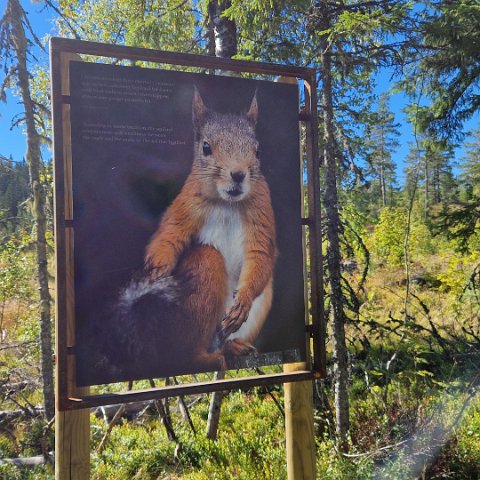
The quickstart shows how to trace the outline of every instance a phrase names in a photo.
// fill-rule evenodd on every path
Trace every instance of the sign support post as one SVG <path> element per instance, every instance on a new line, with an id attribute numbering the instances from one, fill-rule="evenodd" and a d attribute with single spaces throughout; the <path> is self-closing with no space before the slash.
<path id="1" fill-rule="evenodd" d="M 59 407 L 60 379 L 59 371 L 61 367 L 58 357 L 59 348 L 57 334 L 56 383 L 55 442 L 55 480 L 88 480 L 90 476 L 90 409 L 61 411 Z M 61 104 L 56 107 L 63 109 L 61 133 L 63 137 L 63 171 L 57 171 L 56 175 L 62 175 L 65 188 L 64 203 L 55 207 L 62 212 L 66 223 L 73 218 L 73 204 L 71 196 L 71 153 L 69 104 Z M 68 346 L 74 345 L 74 316 L 73 287 L 72 282 L 64 285 L 66 301 L 63 309 L 57 301 L 56 320 L 57 318 L 56 332 L 62 323 L 66 323 L 66 333 Z M 81 61 L 81 57 L 73 53 L 63 52 L 54 52 L 51 60 L 60 64 L 60 77 L 52 87 L 60 90 L 62 95 L 69 95 L 70 91 L 69 72 L 69 61 Z M 72 228 L 66 228 L 61 232 L 56 230 L 56 235 L 63 235 L 65 239 L 64 244 L 65 248 L 62 261 L 57 260 L 57 269 L 63 269 L 67 272 L 71 272 L 73 267 L 72 236 Z M 85 395 L 89 393 L 89 388 L 77 388 L 70 377 L 67 388 L 73 395 Z M 67 360 L 72 371 L 74 359 L 70 354 Z M 61 322 L 63 316 L 67 322 Z"/>
<path id="2" fill-rule="evenodd" d="M 56 431 L 55 442 L 55 480 L 88 480 L 90 477 L 90 436 L 89 409 L 56 412 L 55 431 Z"/>
<path id="3" fill-rule="evenodd" d="M 286 447 L 288 480 L 315 480 L 316 476 L 316 454 L 314 428 L 312 389 L 312 381 L 285 383 L 284 390 Z M 288 364 L 284 366 L 284 372 L 291 372 L 306 369 L 305 363 L 297 363 L 295 364 Z"/>

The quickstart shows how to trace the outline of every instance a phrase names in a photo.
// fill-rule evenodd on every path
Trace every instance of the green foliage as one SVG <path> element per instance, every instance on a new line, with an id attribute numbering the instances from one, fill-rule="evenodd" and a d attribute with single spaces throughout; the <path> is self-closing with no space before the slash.
<path id="1" fill-rule="evenodd" d="M 64 17 L 57 20 L 60 33 L 65 36 L 116 44 L 124 44 L 165 50 L 191 52 L 200 51 L 201 35 L 197 37 L 197 33 L 200 29 L 200 19 L 195 9 L 197 2 L 192 1 L 182 2 L 175 0 L 157 0 L 146 2 L 135 0 L 123 0 L 119 1 L 105 0 L 79 1 L 70 2 L 61 0 L 59 4 Z"/>
<path id="2" fill-rule="evenodd" d="M 347 258 L 352 257 L 363 259 L 364 261 L 368 261 L 368 253 L 365 252 L 365 246 L 363 242 L 367 235 L 367 228 L 370 219 L 363 213 L 351 199 L 347 197 L 343 203 L 341 213 L 342 221 L 345 226 L 344 229 L 344 235 L 346 247 L 345 253 Z"/>
<path id="3" fill-rule="evenodd" d="M 397 207 L 383 209 L 380 214 L 378 223 L 375 227 L 373 239 L 373 250 L 378 258 L 382 261 L 386 261 L 387 265 L 397 266 L 401 265 L 404 255 L 404 250 L 405 227 L 407 219 L 407 213 L 405 209 Z"/>
<path id="4" fill-rule="evenodd" d="M 0 478 L 8 480 L 54 480 L 55 476 L 52 470 L 52 466 L 29 468 L 31 469 L 22 468 L 12 465 L 4 464 L 6 465 L 0 465 Z"/>
<path id="5" fill-rule="evenodd" d="M 14 443 L 13 441 L 5 436 L 0 436 L 0 458 L 12 458 L 17 454 Z"/>
<path id="6" fill-rule="evenodd" d="M 419 108 L 419 125 L 421 130 L 448 140 L 462 136 L 461 128 L 464 121 L 472 117 L 480 106 L 480 98 L 478 94 L 480 55 L 480 42 L 478 34 L 480 27 L 480 13 L 477 0 L 461 0 L 453 2 L 428 1 L 421 17 L 420 28 L 422 36 L 418 50 L 419 61 L 417 71 L 424 91 L 427 90 L 433 105 Z"/>
<path id="7" fill-rule="evenodd" d="M 34 272 L 34 268 L 32 256 L 29 250 L 32 242 L 30 235 L 23 231 L 19 233 L 11 239 L 0 244 L 0 266 L 2 274 L 0 278 L 0 300 L 17 299 L 23 301 L 34 298 L 35 296 L 31 280 Z"/>
<path id="8" fill-rule="evenodd" d="M 38 111 L 36 117 L 37 128 L 42 142 L 43 143 L 50 147 L 51 143 L 52 135 L 50 100 L 50 81 L 49 66 L 37 62 L 32 68 L 31 91 L 32 98 L 36 103 L 38 107 Z"/>
<path id="9" fill-rule="evenodd" d="M 401 207 L 387 207 L 381 211 L 378 222 L 375 227 L 372 239 L 372 249 L 376 256 L 378 262 L 385 262 L 386 266 L 396 267 L 400 266 L 404 263 L 406 230 L 408 218 L 408 214 L 406 209 Z M 420 216 L 417 208 L 412 214 L 408 242 L 409 253 L 413 259 L 420 259 L 421 256 L 433 253 L 433 248 L 431 236 L 428 228 Z"/>
<path id="10" fill-rule="evenodd" d="M 208 410 L 208 398 L 204 398 L 197 408 L 191 410 L 193 422 L 200 431 L 195 437 L 187 425 L 179 421 L 179 414 L 173 404 L 170 409 L 174 412 L 175 427 L 181 446 L 175 454 L 175 444 L 167 440 L 164 429 L 159 426 L 157 417 L 152 416 L 141 425 L 128 422 L 115 427 L 104 451 L 93 456 L 93 465 L 92 478 L 126 480 L 134 479 L 151 480 L 170 475 L 175 478 L 203 480 L 233 478 L 251 480 L 262 478 L 274 480 L 286 478 L 285 463 L 285 452 L 283 442 L 283 424 L 276 405 L 269 396 L 235 392 L 227 397 L 222 408 L 223 413 L 219 430 L 219 438 L 215 442 L 206 438 L 204 432 Z M 92 428 L 95 447 L 105 427 L 103 421 L 94 419 Z"/>
<path id="11" fill-rule="evenodd" d="M 371 460 L 367 458 L 361 458 L 354 460 L 343 458 L 339 455 L 332 440 L 317 444 L 317 477 L 323 480 L 357 480 L 370 478 L 373 470 L 373 465 Z"/>
<path id="12" fill-rule="evenodd" d="M 477 251 L 467 256 L 452 252 L 443 254 L 445 261 L 446 267 L 442 272 L 438 274 L 438 278 L 441 282 L 442 288 L 451 292 L 456 299 L 460 299 L 465 289 L 473 269 L 478 263 L 480 259 L 480 251 Z"/>
<path id="13" fill-rule="evenodd" d="M 473 196 L 471 200 L 464 202 L 459 202 L 451 205 L 447 208 L 437 214 L 434 221 L 434 228 L 436 232 L 444 235 L 447 239 L 452 240 L 452 246 L 457 250 L 465 254 L 472 252 L 478 251 L 480 246 L 480 197 Z"/>
<path id="14" fill-rule="evenodd" d="M 471 141 L 464 143 L 465 151 L 465 156 L 462 158 L 460 178 L 463 183 L 463 188 L 466 196 L 465 200 L 467 201 L 472 200 L 474 196 L 478 198 L 480 197 L 480 128 L 479 128 L 473 132 Z"/>
<path id="15" fill-rule="evenodd" d="M 30 195 L 28 168 L 25 162 L 14 162 L 13 159 L 7 159 L 0 156 L 0 236 L 3 233 L 12 233 L 18 228 L 24 225 L 29 220 L 28 211 L 25 207 L 25 204 Z"/>
<path id="16" fill-rule="evenodd" d="M 158 0 L 147 3 L 129 0 L 121 0 L 128 14 L 128 28 L 125 33 L 125 41 L 127 45 L 141 46 L 171 51 L 195 52 L 200 53 L 201 36 L 196 36 L 200 28 L 198 15 L 195 15 L 195 7 L 198 2 L 190 1 L 180 3 L 176 0 Z"/>
<path id="17" fill-rule="evenodd" d="M 302 0 L 291 1 L 251 0 L 246 1 L 238 0 L 232 0 L 231 7 L 226 10 L 225 15 L 236 22 L 238 33 L 238 53 L 236 58 L 293 64 L 305 64 L 307 52 L 299 47 L 308 41 L 305 26 L 305 13 L 308 9 L 309 2 Z"/>
<path id="18" fill-rule="evenodd" d="M 476 477 L 480 469 L 480 404 L 476 403 L 469 411 L 467 417 L 457 432 L 451 443 L 447 445 L 452 462 L 449 468 L 457 473 L 459 478 L 472 479 Z"/>

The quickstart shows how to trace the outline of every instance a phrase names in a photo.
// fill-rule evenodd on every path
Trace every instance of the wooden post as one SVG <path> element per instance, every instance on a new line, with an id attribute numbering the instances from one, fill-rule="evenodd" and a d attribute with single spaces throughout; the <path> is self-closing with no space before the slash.
<path id="1" fill-rule="evenodd" d="M 287 467 L 288 480 L 316 480 L 316 454 L 314 428 L 312 381 L 299 382 L 285 383 L 284 388 L 285 420 Z M 287 373 L 311 369 L 307 363 L 284 364 L 284 372 Z M 282 83 L 298 84 L 297 78 L 281 76 L 276 80 Z M 307 287 L 305 289 L 305 305 L 308 305 Z M 306 255 L 305 234 L 304 236 L 303 254 Z M 306 265 L 306 256 L 304 262 L 305 275 L 305 282 L 307 278 Z M 304 184 L 301 178 L 302 196 L 303 201 Z M 305 214 L 303 202 L 300 213 Z M 306 348 L 309 352 L 309 341 Z"/>
<path id="2" fill-rule="evenodd" d="M 57 399 L 55 423 L 55 480 L 88 480 L 90 475 L 90 413 L 88 409 L 73 411 L 59 411 L 58 405 L 59 379 L 59 362 L 56 366 L 57 380 L 56 384 L 57 394 Z M 67 346 L 72 348 L 75 344 L 74 301 L 73 274 L 73 229 L 57 225 L 57 228 L 64 228 L 65 247 L 64 258 L 57 258 L 57 273 L 59 267 L 64 269 L 68 280 L 67 284 L 60 287 L 65 298 L 61 300 L 58 295 L 59 291 L 57 285 L 57 322 L 66 320 Z M 73 220 L 73 203 L 72 199 L 70 125 L 69 105 L 65 103 L 62 107 L 63 143 L 63 179 L 56 177 L 56 181 L 63 181 L 65 194 L 63 207 L 65 220 Z M 81 57 L 75 54 L 62 53 L 60 61 L 61 67 L 61 83 L 62 95 L 69 95 L 69 64 L 70 60 L 81 61 Z M 75 370 L 74 357 L 70 354 L 67 359 L 68 385 L 69 395 L 81 395 L 88 394 L 88 388 L 76 388 L 73 374 Z M 65 308 L 58 308 L 60 301 L 64 302 Z M 66 319 L 59 319 L 60 315 L 65 315 Z M 57 334 L 57 353 L 59 347 Z"/>
<path id="3" fill-rule="evenodd" d="M 285 384 L 284 390 L 285 394 L 285 420 L 287 463 L 288 480 L 314 480 L 316 477 L 316 456 L 313 411 L 313 402 L 312 381 L 305 381 L 303 382 L 294 382 Z M 288 364 L 284 366 L 284 372 L 292 372 L 306 369 L 306 364 L 302 363 L 297 363 L 293 364 Z"/>
<path id="4" fill-rule="evenodd" d="M 88 480 L 90 477 L 90 442 L 89 419 L 89 409 L 72 411 L 57 412 L 55 426 L 56 433 L 55 444 L 55 480 Z"/>

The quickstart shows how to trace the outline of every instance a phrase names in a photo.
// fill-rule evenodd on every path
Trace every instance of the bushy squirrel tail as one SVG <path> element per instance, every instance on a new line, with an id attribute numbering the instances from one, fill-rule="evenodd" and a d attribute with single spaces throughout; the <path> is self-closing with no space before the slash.
<path id="1" fill-rule="evenodd" d="M 121 315 L 128 315 L 133 311 L 146 309 L 151 303 L 160 305 L 169 304 L 173 304 L 179 301 L 179 294 L 177 281 L 172 276 L 153 278 L 147 276 L 132 281 L 129 285 L 120 292 L 118 304 L 118 313 Z"/>
<path id="2" fill-rule="evenodd" d="M 136 372 L 142 372 L 143 378 L 154 378 L 198 371 L 225 369 L 225 361 L 221 352 L 215 352 L 214 339 L 216 329 L 223 316 L 226 291 L 226 276 L 223 258 L 220 253 L 210 246 L 196 245 L 184 253 L 172 275 L 164 277 L 155 277 L 153 272 L 144 272 L 141 277 L 134 279 L 120 292 L 114 314 L 118 322 L 117 329 L 120 333 L 118 344 L 118 360 L 131 371 L 133 376 L 138 376 Z"/>
<path id="3" fill-rule="evenodd" d="M 137 279 L 132 280 L 120 293 L 115 314 L 121 334 L 121 339 L 119 343 L 119 353 L 124 356 L 122 362 L 133 372 L 141 371 L 148 375 L 158 377 L 163 371 L 168 372 L 174 366 L 173 359 L 181 352 L 173 351 L 179 328 L 178 322 L 183 313 L 181 307 L 181 295 L 178 283 L 172 276 L 155 278 L 146 275 Z"/>

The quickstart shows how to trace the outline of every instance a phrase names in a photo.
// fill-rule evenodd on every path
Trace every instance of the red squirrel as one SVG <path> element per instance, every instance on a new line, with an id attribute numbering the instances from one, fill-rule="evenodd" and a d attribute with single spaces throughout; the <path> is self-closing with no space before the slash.
<path id="1" fill-rule="evenodd" d="M 230 359 L 254 350 L 253 343 L 262 327 L 271 307 L 273 290 L 272 282 L 276 253 L 275 222 L 269 188 L 260 168 L 260 148 L 255 134 L 258 112 L 256 93 L 246 114 L 219 114 L 206 107 L 196 87 L 193 95 L 192 112 L 194 131 L 194 157 L 191 171 L 181 190 L 165 212 L 145 251 L 145 266 L 148 276 L 145 281 L 150 285 L 150 293 L 165 291 L 165 285 L 175 285 L 172 301 L 181 306 L 174 316 L 178 342 L 183 342 L 182 350 L 199 370 L 203 367 L 224 371 Z M 182 283 L 186 277 L 190 287 L 183 290 Z M 140 292 L 132 296 L 138 300 Z"/>

